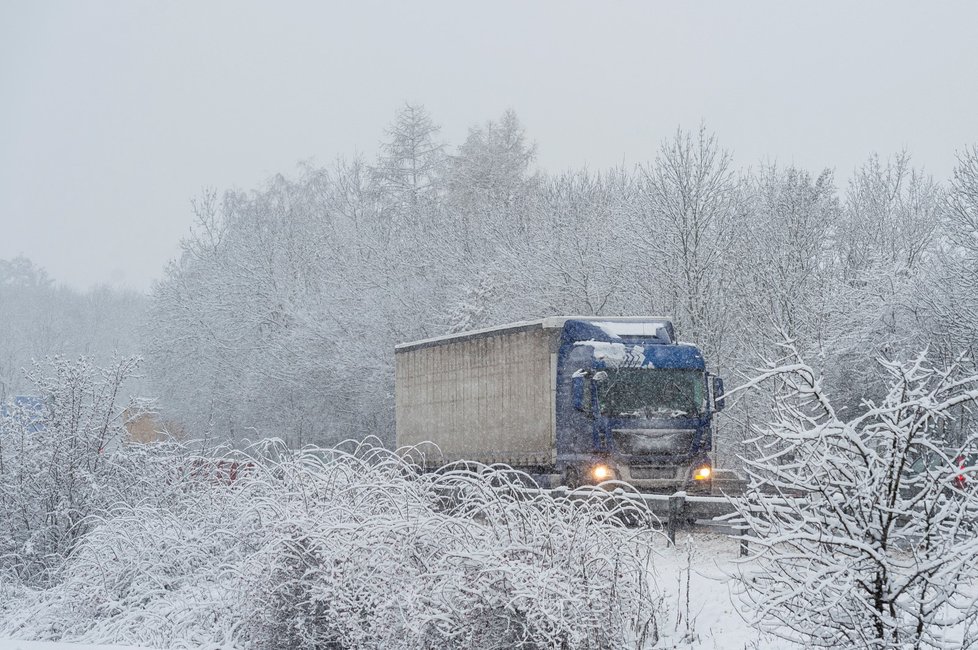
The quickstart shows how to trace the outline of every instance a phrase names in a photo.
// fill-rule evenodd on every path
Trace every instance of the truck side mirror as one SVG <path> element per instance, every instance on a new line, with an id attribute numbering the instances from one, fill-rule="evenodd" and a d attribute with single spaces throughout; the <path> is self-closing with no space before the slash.
<path id="1" fill-rule="evenodd" d="M 574 376 L 572 380 L 572 400 L 574 408 L 579 411 L 587 411 L 587 406 L 584 402 L 584 383 L 587 379 L 583 376 Z"/>
<path id="2" fill-rule="evenodd" d="M 713 391 L 714 409 L 715 411 L 719 411 L 723 410 L 725 406 L 724 389 L 724 383 L 722 378 L 713 375 L 712 380 L 713 385 L 712 387 Z"/>

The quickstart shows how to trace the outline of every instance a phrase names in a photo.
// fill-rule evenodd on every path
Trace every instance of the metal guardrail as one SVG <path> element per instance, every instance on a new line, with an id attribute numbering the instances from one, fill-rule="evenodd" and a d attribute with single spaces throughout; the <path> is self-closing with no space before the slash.
<path id="1" fill-rule="evenodd" d="M 747 555 L 746 524 L 736 518 L 737 511 L 727 495 L 735 496 L 743 493 L 746 481 L 730 471 L 729 475 L 714 481 L 712 487 L 714 493 L 709 495 L 688 494 L 682 490 L 673 494 L 644 493 L 608 486 L 589 486 L 572 490 L 563 486 L 551 489 L 535 488 L 525 488 L 521 491 L 530 497 L 542 494 L 567 498 L 571 500 L 622 499 L 639 502 L 660 521 L 671 545 L 675 545 L 677 532 L 686 529 L 726 529 L 726 534 L 741 536 L 740 543 L 740 555 Z M 453 490 L 445 490 L 445 496 L 451 499 Z M 788 506 L 787 500 L 783 505 Z"/>
<path id="2" fill-rule="evenodd" d="M 675 545 L 677 531 L 685 529 L 721 528 L 728 534 L 740 537 L 740 554 L 745 557 L 748 551 L 747 528 L 746 522 L 739 518 L 737 510 L 730 498 L 744 493 L 745 480 L 739 479 L 737 488 L 726 495 L 692 495 L 682 491 L 671 494 L 660 494 L 640 493 L 619 488 L 604 491 L 608 498 L 624 498 L 642 502 L 646 508 L 660 520 L 671 544 Z M 788 511 L 797 507 L 797 499 L 789 497 L 778 497 L 770 495 L 763 506 L 759 504 L 749 506 L 749 510 L 762 512 L 769 508 Z M 565 488 L 541 491 L 553 494 L 562 494 L 571 499 L 584 499 L 601 498 L 600 489 L 590 489 L 570 491 Z"/>
<path id="3" fill-rule="evenodd" d="M 671 544 L 675 544 L 677 531 L 703 526 L 696 521 L 707 521 L 707 527 L 711 524 L 731 528 L 732 534 L 741 535 L 746 529 L 735 521 L 729 521 L 738 513 L 727 496 L 701 495 L 690 495 L 685 492 L 677 492 L 673 494 L 656 494 L 627 492 L 621 488 L 605 492 L 608 498 L 622 498 L 642 502 L 645 507 L 661 521 Z M 570 499 L 586 499 L 601 498 L 601 493 L 593 489 L 569 491 L 566 487 L 540 491 L 550 494 L 564 496 Z M 746 555 L 746 540 L 741 539 L 741 554 Z"/>

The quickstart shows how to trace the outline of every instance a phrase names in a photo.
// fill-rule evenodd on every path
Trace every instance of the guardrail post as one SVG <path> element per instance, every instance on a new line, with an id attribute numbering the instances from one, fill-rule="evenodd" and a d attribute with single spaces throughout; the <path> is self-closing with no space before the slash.
<path id="1" fill-rule="evenodd" d="M 676 532 L 683 524 L 685 520 L 686 496 L 686 492 L 677 492 L 669 497 L 668 506 L 669 510 L 667 526 L 667 532 L 669 541 L 674 547 L 676 542 Z"/>

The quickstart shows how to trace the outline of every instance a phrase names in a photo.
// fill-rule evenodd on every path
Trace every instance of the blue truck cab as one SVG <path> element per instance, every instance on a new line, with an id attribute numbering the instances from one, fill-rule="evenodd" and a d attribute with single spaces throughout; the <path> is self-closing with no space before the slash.
<path id="1" fill-rule="evenodd" d="M 723 407 L 723 381 L 707 372 L 703 357 L 697 346 L 677 342 L 672 322 L 665 319 L 634 321 L 587 319 L 568 319 L 563 323 L 557 356 L 556 405 L 556 434 L 557 468 L 560 482 L 570 487 L 618 479 L 647 491 L 682 489 L 709 491 L 712 466 L 709 454 L 713 447 L 713 415 Z"/>

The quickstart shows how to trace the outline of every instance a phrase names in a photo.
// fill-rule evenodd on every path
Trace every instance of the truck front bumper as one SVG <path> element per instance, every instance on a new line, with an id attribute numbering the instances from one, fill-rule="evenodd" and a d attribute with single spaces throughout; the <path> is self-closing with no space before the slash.
<path id="1" fill-rule="evenodd" d="M 640 491 L 647 492 L 669 492 L 681 490 L 696 493 L 709 493 L 712 489 L 711 471 L 706 473 L 704 478 L 701 473 L 696 471 L 702 467 L 710 467 L 705 463 L 692 466 L 684 465 L 619 465 L 617 469 L 620 480 L 628 483 Z"/>

